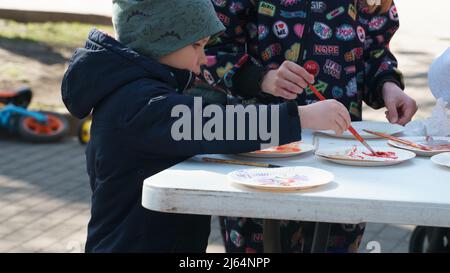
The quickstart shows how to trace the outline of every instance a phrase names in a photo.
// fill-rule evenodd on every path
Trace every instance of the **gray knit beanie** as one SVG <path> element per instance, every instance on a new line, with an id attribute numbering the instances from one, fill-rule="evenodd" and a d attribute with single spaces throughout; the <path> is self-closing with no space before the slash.
<path id="1" fill-rule="evenodd" d="M 113 0 L 113 22 L 116 33 L 116 37 L 121 43 L 143 55 L 157 59 L 193 43 L 206 37 L 218 34 L 226 29 L 217 17 L 213 6 L 210 0 Z"/>

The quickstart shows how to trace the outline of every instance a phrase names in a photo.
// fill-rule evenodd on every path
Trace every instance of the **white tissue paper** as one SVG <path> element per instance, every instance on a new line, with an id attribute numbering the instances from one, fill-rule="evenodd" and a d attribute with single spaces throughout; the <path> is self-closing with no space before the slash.
<path id="1" fill-rule="evenodd" d="M 435 107 L 433 108 L 431 117 L 427 118 L 429 119 L 412 121 L 405 126 L 405 130 L 404 134 L 412 136 L 450 136 L 450 115 L 448 114 L 447 105 L 450 104 L 442 99 L 444 98 L 439 98 L 436 103 Z"/>

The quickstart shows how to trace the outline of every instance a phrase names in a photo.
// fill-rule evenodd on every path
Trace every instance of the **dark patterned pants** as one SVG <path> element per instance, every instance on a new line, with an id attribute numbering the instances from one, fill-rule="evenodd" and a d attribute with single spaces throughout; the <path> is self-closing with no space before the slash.
<path id="1" fill-rule="evenodd" d="M 220 217 L 221 229 L 227 253 L 263 253 L 263 219 L 258 219 L 244 218 Z M 283 253 L 310 253 L 314 233 L 315 223 L 311 222 L 283 221 L 280 224 L 281 248 Z M 332 224 L 326 252 L 333 253 L 352 253 L 357 252 L 363 236 L 365 224 Z"/>

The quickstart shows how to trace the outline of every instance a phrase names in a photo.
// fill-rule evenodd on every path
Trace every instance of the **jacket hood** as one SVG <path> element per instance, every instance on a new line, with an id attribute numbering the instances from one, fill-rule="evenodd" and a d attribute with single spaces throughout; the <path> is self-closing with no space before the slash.
<path id="1" fill-rule="evenodd" d="M 188 87 L 194 78 L 191 71 L 177 69 L 167 66 L 147 57 L 141 55 L 131 49 L 126 47 L 110 36 L 100 31 L 93 29 L 89 34 L 85 47 L 77 49 L 69 62 L 68 68 L 63 78 L 61 89 L 63 101 L 70 113 L 79 118 L 83 118 L 90 114 L 93 108 L 104 98 L 108 96 L 124 85 L 143 78 L 153 79 L 167 85 L 177 91 L 181 91 Z"/>

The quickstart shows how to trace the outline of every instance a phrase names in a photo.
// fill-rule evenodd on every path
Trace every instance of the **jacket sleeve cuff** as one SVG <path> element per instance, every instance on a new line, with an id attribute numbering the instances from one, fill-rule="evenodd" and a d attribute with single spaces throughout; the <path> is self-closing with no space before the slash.
<path id="1" fill-rule="evenodd" d="M 388 73 L 381 76 L 377 79 L 375 88 L 374 92 L 376 93 L 372 96 L 372 101 L 368 102 L 368 103 L 371 107 L 375 109 L 379 109 L 385 106 L 385 105 L 382 92 L 384 84 L 384 83 L 388 82 L 392 82 L 398 86 L 403 90 L 405 89 L 403 78 L 400 74 L 394 72 L 392 73 Z"/>
<path id="2" fill-rule="evenodd" d="M 279 125 L 280 123 L 280 145 L 282 145 L 293 142 L 301 140 L 301 135 L 302 131 L 300 122 L 300 118 L 298 110 L 298 106 L 296 102 L 292 100 L 285 103 L 280 104 L 280 109 L 282 113 L 284 110 L 287 114 L 280 113 L 280 119 L 287 116 L 289 118 L 286 120 L 280 120 Z"/>
<path id="3" fill-rule="evenodd" d="M 235 93 L 240 96 L 244 98 L 253 98 L 258 96 L 260 92 L 261 88 L 261 84 L 263 77 L 265 73 L 264 68 L 260 66 L 254 62 L 250 56 L 250 60 L 246 62 L 243 66 L 238 69 L 233 77 L 233 83 Z"/>
<path id="4" fill-rule="evenodd" d="M 378 93 L 381 93 L 384 83 L 389 82 L 393 82 L 403 90 L 405 89 L 405 84 L 404 86 L 403 78 L 395 73 L 392 73 L 381 76 L 378 80 L 376 89 Z"/>

